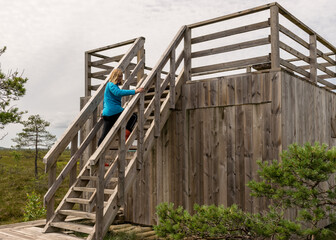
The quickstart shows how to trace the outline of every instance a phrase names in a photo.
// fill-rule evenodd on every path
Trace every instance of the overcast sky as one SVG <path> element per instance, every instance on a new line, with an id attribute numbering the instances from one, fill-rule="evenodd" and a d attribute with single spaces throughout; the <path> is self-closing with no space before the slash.
<path id="1" fill-rule="evenodd" d="M 0 47 L 7 46 L 7 52 L 0 57 L 1 69 L 6 72 L 10 69 L 24 71 L 23 75 L 29 79 L 26 86 L 27 94 L 15 104 L 22 110 L 29 111 L 25 118 L 33 114 L 39 114 L 45 119 L 51 122 L 50 132 L 60 137 L 66 128 L 79 113 L 79 98 L 84 95 L 84 51 L 141 36 L 146 37 L 146 65 L 153 66 L 164 51 L 168 44 L 181 26 L 262 5 L 274 1 L 247 0 L 119 0 L 0 0 Z M 336 42 L 336 0 L 278 0 L 280 4 L 295 16 L 335 46 Z M 9 134 L 0 142 L 0 146 L 9 147 L 13 144 L 11 140 L 21 129 L 20 125 L 10 125 L 4 129 Z"/>

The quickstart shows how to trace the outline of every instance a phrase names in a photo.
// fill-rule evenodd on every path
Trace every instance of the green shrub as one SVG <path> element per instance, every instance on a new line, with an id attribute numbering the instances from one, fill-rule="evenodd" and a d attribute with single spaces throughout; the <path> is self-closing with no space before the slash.
<path id="1" fill-rule="evenodd" d="M 45 208 L 44 208 L 41 200 L 40 199 L 40 195 L 36 194 L 34 191 L 30 194 L 27 194 L 27 202 L 24 209 L 24 221 L 28 221 L 40 219 L 44 217 L 45 217 L 46 212 Z"/>
<path id="2" fill-rule="evenodd" d="M 251 189 L 251 195 L 257 197 L 265 197 L 272 200 L 268 212 L 257 214 L 245 213 L 235 205 L 227 208 L 220 206 L 194 206 L 195 214 L 191 215 L 181 207 L 175 209 L 173 204 L 162 203 L 157 208 L 157 214 L 159 218 L 159 224 L 154 229 L 159 236 L 180 239 L 187 237 L 210 239 L 289 239 L 293 237 L 297 239 L 336 239 L 336 233 L 334 228 L 322 228 L 322 222 L 335 222 L 336 190 L 335 178 L 336 168 L 336 148 L 328 149 L 327 145 L 321 145 L 317 143 L 313 146 L 308 143 L 301 147 L 295 144 L 289 146 L 288 151 L 283 151 L 281 155 L 281 161 L 265 162 L 258 161 L 260 169 L 258 172 L 262 181 L 252 181 L 247 184 Z M 297 219 L 287 220 L 283 214 L 286 210 L 296 208 L 298 213 Z"/>

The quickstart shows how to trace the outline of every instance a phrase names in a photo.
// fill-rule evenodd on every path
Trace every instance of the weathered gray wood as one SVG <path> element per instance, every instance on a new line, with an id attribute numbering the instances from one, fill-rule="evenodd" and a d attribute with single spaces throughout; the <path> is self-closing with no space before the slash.
<path id="1" fill-rule="evenodd" d="M 171 53 L 170 60 L 170 108 L 173 109 L 175 108 L 175 74 L 176 69 L 175 68 L 175 55 L 176 49 L 174 48 Z"/>
<path id="2" fill-rule="evenodd" d="M 301 68 L 296 66 L 295 65 L 288 62 L 282 59 L 280 59 L 280 64 L 293 71 L 297 72 L 301 74 L 309 79 L 310 78 L 310 74 L 308 72 Z"/>
<path id="3" fill-rule="evenodd" d="M 123 46 L 128 45 L 134 43 L 137 39 L 138 38 L 133 38 L 135 39 L 132 39 L 125 41 L 110 45 L 109 45 L 102 47 L 94 49 L 87 51 L 87 53 L 94 53 L 107 50 Z"/>
<path id="4" fill-rule="evenodd" d="M 220 70 L 229 68 L 238 67 L 245 67 L 251 65 L 270 62 L 270 60 L 269 56 L 261 56 L 263 57 L 258 57 L 247 59 L 229 62 L 224 63 L 216 64 L 205 66 L 193 68 L 192 67 L 191 72 L 192 74 L 196 73 L 212 71 L 216 70 Z"/>
<path id="5" fill-rule="evenodd" d="M 270 7 L 270 18 L 271 36 L 271 65 L 272 69 L 276 69 L 280 67 L 280 63 L 279 38 L 279 9 L 277 5 L 274 5 Z"/>
<path id="6" fill-rule="evenodd" d="M 161 75 L 160 71 L 158 71 L 156 77 L 155 85 L 155 89 L 154 108 L 154 128 L 155 134 L 154 132 L 155 137 L 159 137 L 160 135 L 160 117 L 161 101 L 160 103 L 161 97 L 161 87 L 160 89 L 161 83 Z"/>
<path id="7" fill-rule="evenodd" d="M 76 163 L 70 171 L 69 183 L 69 187 L 71 187 L 75 181 L 77 176 L 77 160 Z M 71 142 L 71 156 L 74 156 L 76 152 L 78 149 L 78 133 L 73 139 Z"/>
<path id="8" fill-rule="evenodd" d="M 269 27 L 270 25 L 268 21 L 264 21 L 266 22 L 262 22 L 254 24 L 244 26 L 215 33 L 197 37 L 191 39 L 191 44 L 194 44 L 203 42 L 216 39 L 230 36 L 248 32 L 265 28 Z"/>
<path id="9" fill-rule="evenodd" d="M 286 35 L 287 36 L 303 46 L 308 49 L 310 49 L 310 47 L 309 43 L 308 43 L 304 40 L 288 29 L 282 25 L 280 23 L 279 27 L 279 31 Z"/>
<path id="10" fill-rule="evenodd" d="M 184 74 L 185 82 L 190 81 L 191 79 L 191 31 L 190 27 L 189 27 L 185 29 L 184 36 Z"/>
<path id="11" fill-rule="evenodd" d="M 309 47 L 310 51 L 310 81 L 317 83 L 317 48 L 316 35 L 310 35 L 310 39 L 309 37 L 310 43 Z"/>
<path id="12" fill-rule="evenodd" d="M 98 180 L 96 187 L 97 187 L 96 196 L 96 211 L 95 232 L 96 240 L 101 239 L 103 238 L 104 218 L 103 219 L 104 213 L 104 186 L 105 188 L 104 179 L 104 157 L 100 158 L 97 164 L 98 164 L 98 170 L 97 174 Z M 88 231 L 89 234 L 92 233 L 92 229 L 89 233 Z"/>
<path id="13" fill-rule="evenodd" d="M 138 110 L 138 132 L 137 151 L 137 168 L 139 171 L 142 167 L 143 161 L 144 147 L 143 149 L 144 133 L 144 124 L 145 120 L 144 115 L 144 94 L 141 94 L 139 101 Z"/>
<path id="14" fill-rule="evenodd" d="M 55 227 L 63 229 L 72 230 L 78 232 L 90 234 L 92 231 L 92 227 L 86 225 L 73 223 L 67 222 L 69 223 L 61 222 L 54 222 L 50 224 L 54 227 Z"/>
<path id="15" fill-rule="evenodd" d="M 55 202 L 55 196 L 52 196 L 49 200 L 48 202 L 44 202 L 44 205 L 46 205 L 46 211 L 47 209 L 46 216 L 46 220 L 49 221 L 53 215 L 54 214 Z M 57 164 L 56 162 L 51 166 L 48 178 L 48 188 L 50 189 L 52 185 L 53 185 L 56 180 L 56 174 Z"/>
<path id="16" fill-rule="evenodd" d="M 194 52 L 191 54 L 191 58 L 195 58 L 207 56 L 217 54 L 234 51 L 237 50 L 259 46 L 265 45 L 270 43 L 270 42 L 269 38 L 262 38 L 260 39 L 253 40 L 251 41 L 247 41 L 235 44 L 233 44 L 221 47 L 210 49 Z"/>
<path id="17" fill-rule="evenodd" d="M 309 63 L 310 63 L 310 61 L 309 57 L 308 57 L 296 50 L 292 48 L 286 44 L 280 41 L 279 43 L 279 47 L 289 53 L 295 56 L 301 60 L 306 62 Z"/>
<path id="18" fill-rule="evenodd" d="M 201 22 L 188 25 L 189 28 L 194 28 L 203 26 L 215 23 L 226 20 L 251 14 L 266 10 L 267 9 L 275 5 L 275 3 L 271 3 L 269 4 L 263 5 L 258 7 L 249 9 L 247 10 L 241 11 L 231 14 L 216 18 L 204 21 Z"/>
<path id="19" fill-rule="evenodd" d="M 118 168 L 118 198 L 117 205 L 120 207 L 124 205 L 125 185 L 124 178 L 125 180 L 125 158 L 126 154 L 125 143 L 125 137 L 126 123 L 123 123 L 120 128 L 119 135 L 119 149 Z"/>
<path id="20" fill-rule="evenodd" d="M 85 55 L 85 96 L 91 96 L 91 92 L 89 88 L 91 85 L 91 76 L 90 78 L 91 72 L 91 66 L 90 68 L 91 56 L 89 55 L 90 54 L 86 52 Z"/>

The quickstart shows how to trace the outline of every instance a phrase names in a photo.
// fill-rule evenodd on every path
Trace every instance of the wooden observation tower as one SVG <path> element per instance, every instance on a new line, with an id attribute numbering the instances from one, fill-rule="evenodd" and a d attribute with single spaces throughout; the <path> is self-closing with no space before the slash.
<path id="1" fill-rule="evenodd" d="M 191 211 L 194 203 L 225 205 L 237 204 L 246 211 L 257 212 L 265 208 L 265 203 L 250 196 L 246 183 L 257 176 L 257 160 L 267 161 L 279 158 L 279 153 L 292 143 L 319 142 L 336 146 L 336 60 L 336 47 L 292 15 L 276 2 L 259 7 L 181 27 L 155 66 L 151 68 L 145 64 L 144 37 L 104 47 L 86 52 L 85 95 L 81 100 L 81 112 L 45 157 L 46 171 L 49 175 L 49 189 L 44 198 L 48 210 L 45 232 L 59 232 L 63 229 L 85 233 L 88 239 L 102 239 L 120 209 L 123 209 L 126 221 L 152 226 L 157 223 L 155 208 L 160 202 L 172 202 Z M 123 88 L 127 89 L 137 85 L 147 90 L 124 101 L 125 109 L 101 145 L 97 149 L 97 139 L 100 135 L 102 121 L 99 116 L 107 77 L 115 66 L 124 70 L 125 81 Z M 72 156 L 60 175 L 56 175 L 57 159 L 70 143 Z M 69 190 L 59 205 L 55 207 L 55 195 L 62 182 L 68 175 L 70 179 Z M 138 113 L 138 123 L 125 143 L 125 124 L 133 112 Z M 64 222 L 69 215 L 86 219 L 86 223 Z"/>

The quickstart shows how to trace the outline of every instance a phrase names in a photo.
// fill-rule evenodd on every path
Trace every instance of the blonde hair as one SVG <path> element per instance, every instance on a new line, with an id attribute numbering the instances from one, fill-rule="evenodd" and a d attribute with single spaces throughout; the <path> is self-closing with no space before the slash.
<path id="1" fill-rule="evenodd" d="M 112 72 L 109 78 L 109 81 L 115 84 L 119 83 L 118 82 L 119 77 L 122 77 L 123 75 L 123 73 L 121 69 L 117 68 L 115 68 Z"/>

